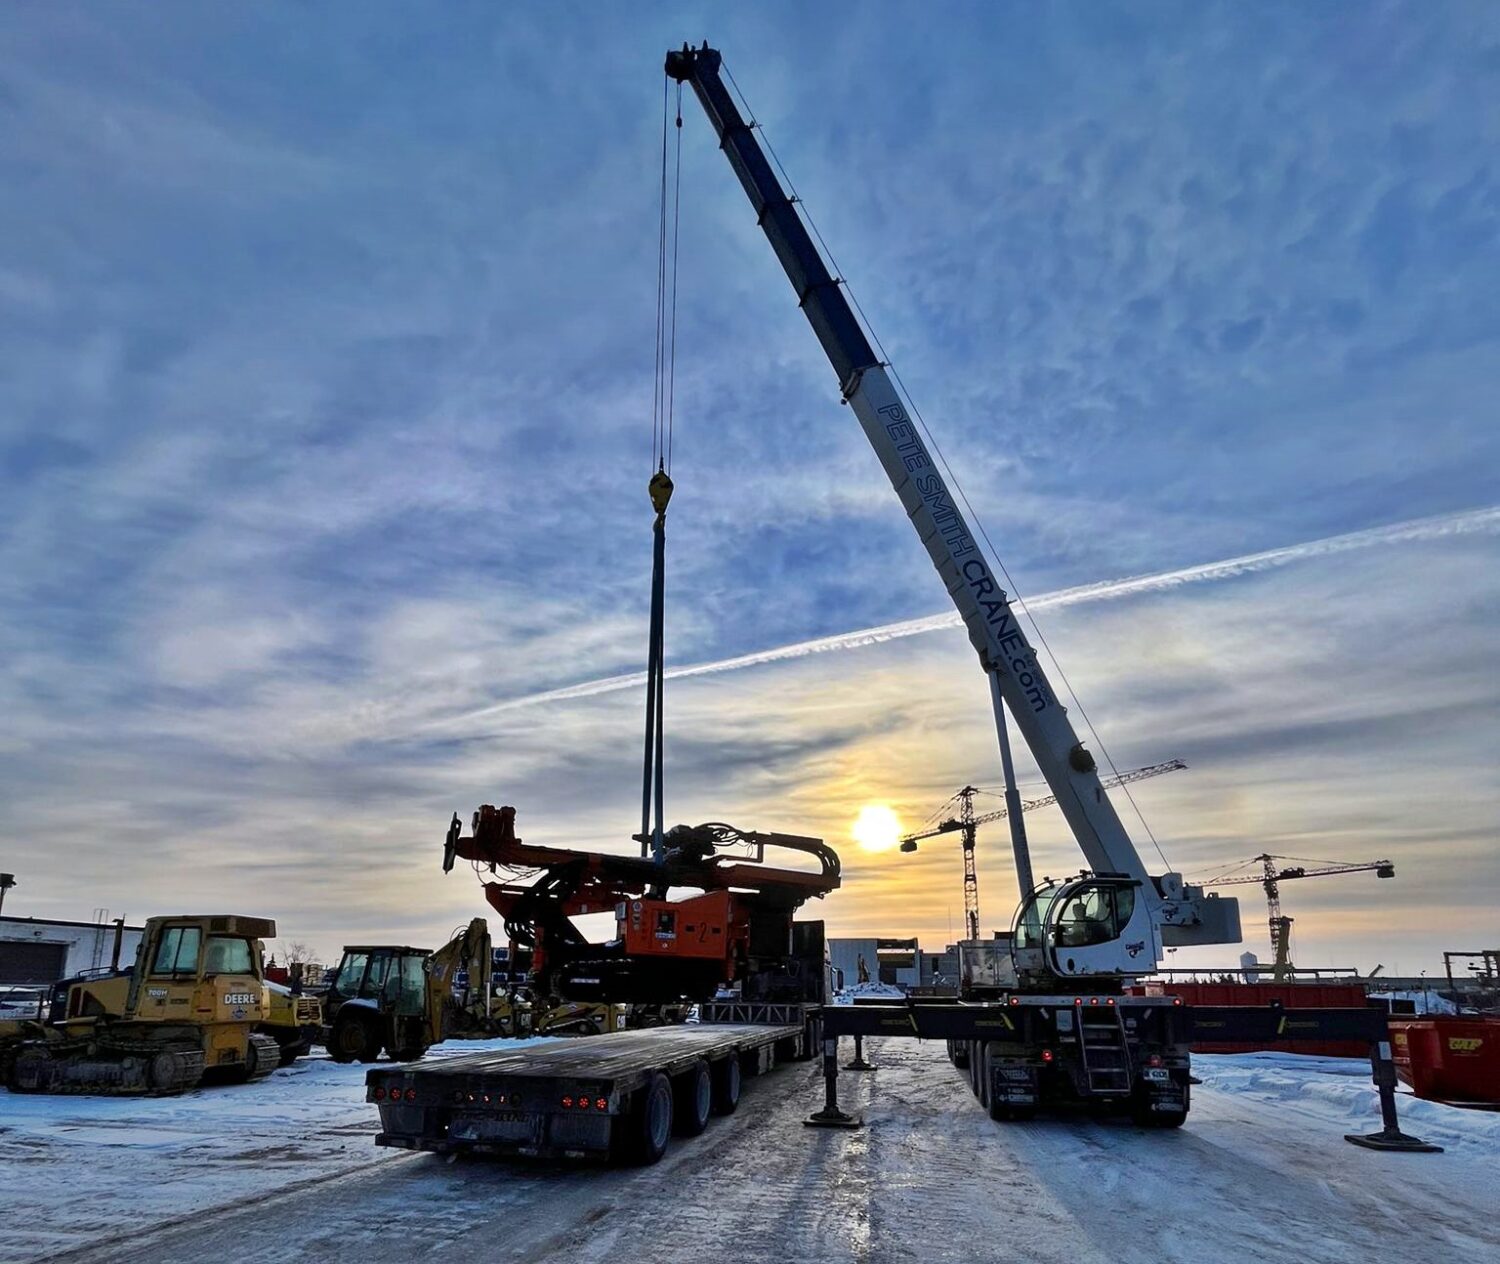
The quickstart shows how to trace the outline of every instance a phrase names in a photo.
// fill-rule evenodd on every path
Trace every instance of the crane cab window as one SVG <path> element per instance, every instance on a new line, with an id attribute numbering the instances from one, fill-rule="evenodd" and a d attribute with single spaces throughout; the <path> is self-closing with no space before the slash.
<path id="1" fill-rule="evenodd" d="M 207 941 L 204 957 L 204 975 L 228 974 L 255 975 L 255 971 L 250 941 L 239 937 L 211 935 Z"/>
<path id="2" fill-rule="evenodd" d="M 1013 946 L 1019 949 L 1040 948 L 1044 941 L 1043 929 L 1052 903 L 1056 895 L 1055 889 L 1048 888 L 1037 892 L 1023 908 L 1016 920 L 1013 930 Z"/>
<path id="3" fill-rule="evenodd" d="M 156 975 L 196 975 L 201 935 L 199 927 L 167 927 L 161 934 L 151 972 Z"/>
<path id="4" fill-rule="evenodd" d="M 1135 894 L 1133 887 L 1101 886 L 1087 887 L 1070 895 L 1058 911 L 1056 922 L 1056 943 L 1061 947 L 1084 947 L 1106 943 L 1120 937 L 1134 912 Z"/>

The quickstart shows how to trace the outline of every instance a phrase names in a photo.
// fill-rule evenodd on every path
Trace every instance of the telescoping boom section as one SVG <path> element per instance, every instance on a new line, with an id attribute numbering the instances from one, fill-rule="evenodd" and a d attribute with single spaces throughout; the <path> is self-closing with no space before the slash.
<path id="1" fill-rule="evenodd" d="M 1183 884 L 1178 874 L 1152 879 L 1103 788 L 1092 754 L 1083 746 L 1034 649 L 912 417 L 813 240 L 793 199 L 788 195 L 722 79 L 720 53 L 706 46 L 668 52 L 665 73 L 691 87 L 702 105 L 813 330 L 836 373 L 843 398 L 854 411 L 965 624 L 970 639 L 1043 774 L 1096 879 L 1134 886 L 1131 915 L 1112 938 L 1134 948 L 1127 964 L 1118 951 L 1100 955 L 1086 968 L 1074 957 L 1078 973 L 1096 973 L 1096 966 L 1137 971 L 1153 969 L 1165 945 L 1240 942 L 1237 902 L 1210 897 Z"/>

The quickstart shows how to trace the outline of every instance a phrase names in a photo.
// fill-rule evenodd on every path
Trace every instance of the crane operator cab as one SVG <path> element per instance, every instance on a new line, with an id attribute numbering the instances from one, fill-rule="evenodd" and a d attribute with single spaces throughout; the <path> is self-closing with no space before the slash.
<path id="1" fill-rule="evenodd" d="M 1148 901 L 1142 897 L 1139 880 L 1120 876 L 1086 874 L 1068 881 L 1043 883 L 1022 902 L 1013 925 L 1011 942 L 1014 966 L 1022 986 L 1035 986 L 1049 979 L 1076 979 L 1099 975 L 1110 979 L 1154 971 L 1160 956 Z"/>

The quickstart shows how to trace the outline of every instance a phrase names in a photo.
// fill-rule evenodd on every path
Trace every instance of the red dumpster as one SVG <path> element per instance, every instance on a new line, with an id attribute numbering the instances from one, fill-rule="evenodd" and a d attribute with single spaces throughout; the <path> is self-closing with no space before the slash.
<path id="1" fill-rule="evenodd" d="M 1399 1078 L 1410 1085 L 1418 1098 L 1458 1103 L 1500 1105 L 1500 1017 L 1476 1016 L 1431 1016 L 1391 1019 L 1392 1056 Z"/>
<path id="2" fill-rule="evenodd" d="M 1244 1006 L 1267 1006 L 1276 1001 L 1289 1010 L 1300 1008 L 1362 1008 L 1367 1004 L 1365 983 L 1200 983 L 1151 980 L 1140 989 L 1146 995 L 1175 995 L 1181 997 L 1185 1005 Z M 1362 1041 L 1276 1041 L 1260 1043 L 1221 1042 L 1201 1041 L 1191 1045 L 1194 1053 L 1233 1053 L 1270 1050 L 1320 1056 L 1369 1058 L 1370 1048 Z"/>

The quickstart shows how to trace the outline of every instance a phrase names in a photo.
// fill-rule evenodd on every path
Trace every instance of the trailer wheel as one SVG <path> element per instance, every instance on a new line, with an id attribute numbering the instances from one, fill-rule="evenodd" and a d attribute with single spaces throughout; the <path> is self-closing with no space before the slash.
<path id="1" fill-rule="evenodd" d="M 796 1058 L 797 1062 L 810 1060 L 817 1056 L 820 1049 L 822 1028 L 821 1017 L 808 1017 L 805 1021 L 800 1051 Z"/>
<path id="2" fill-rule="evenodd" d="M 966 1042 L 966 1065 L 969 1083 L 972 1092 L 977 1096 L 979 1091 L 978 1071 L 979 1067 L 979 1042 L 971 1040 Z"/>
<path id="3" fill-rule="evenodd" d="M 658 1072 L 639 1094 L 630 1113 L 619 1121 L 628 1128 L 625 1150 L 627 1160 L 644 1165 L 654 1164 L 665 1154 L 671 1135 L 673 1124 L 673 1095 L 670 1082 L 666 1076 Z"/>
<path id="4" fill-rule="evenodd" d="M 713 1111 L 720 1115 L 732 1114 L 737 1107 L 741 1091 L 742 1075 L 739 1055 L 731 1053 L 712 1068 L 713 1082 Z"/>
<path id="5" fill-rule="evenodd" d="M 988 1109 L 990 1119 L 997 1122 L 1021 1122 L 1033 1120 L 1036 1114 L 1036 1107 L 1032 1105 L 1013 1105 L 992 1100 Z"/>
<path id="6" fill-rule="evenodd" d="M 977 1049 L 977 1069 L 976 1076 L 978 1081 L 977 1096 L 982 1107 L 989 1113 L 992 1106 L 991 1060 L 987 1042 L 980 1042 Z"/>
<path id="7" fill-rule="evenodd" d="M 699 1060 L 677 1079 L 674 1093 L 673 1116 L 675 1131 L 681 1136 L 698 1136 L 705 1130 L 710 1114 L 713 1096 L 710 1069 L 707 1061 Z"/>
<path id="8" fill-rule="evenodd" d="M 951 1038 L 948 1042 L 948 1054 L 955 1068 L 962 1070 L 966 1069 L 968 1065 L 968 1052 L 966 1042 Z"/>

